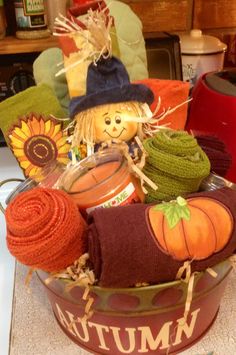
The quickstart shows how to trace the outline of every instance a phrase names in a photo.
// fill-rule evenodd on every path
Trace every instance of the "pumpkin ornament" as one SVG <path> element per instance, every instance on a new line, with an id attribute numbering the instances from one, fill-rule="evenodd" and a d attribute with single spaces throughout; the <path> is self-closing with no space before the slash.
<path id="1" fill-rule="evenodd" d="M 220 202 L 214 199 L 207 197 L 194 197 L 186 200 L 179 196 L 176 200 L 159 204 L 150 208 L 149 213 L 149 219 L 155 239 L 160 249 L 165 253 L 171 255 L 174 259 L 182 261 L 189 260 L 200 260 L 205 259 L 222 250 L 228 242 L 232 232 L 233 226 L 233 218 L 229 209 Z"/>
<path id="2" fill-rule="evenodd" d="M 172 281 L 179 277 L 179 272 L 186 271 L 186 277 L 210 268 L 232 256 L 236 250 L 236 227 L 235 223 L 236 213 L 236 191 L 226 187 L 212 191 L 205 191 L 189 195 L 186 200 L 180 197 L 173 201 L 154 205 L 140 203 L 105 209 L 96 209 L 88 217 L 88 251 L 92 267 L 99 285 L 105 287 L 130 287 L 142 283 L 154 284 Z"/>

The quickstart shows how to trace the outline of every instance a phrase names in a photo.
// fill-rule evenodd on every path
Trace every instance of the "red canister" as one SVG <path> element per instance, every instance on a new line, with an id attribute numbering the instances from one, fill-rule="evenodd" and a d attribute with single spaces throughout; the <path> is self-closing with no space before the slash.
<path id="1" fill-rule="evenodd" d="M 226 176 L 227 179 L 233 182 L 236 182 L 236 147 L 235 143 L 236 135 L 236 87 L 235 83 L 236 73 L 236 68 L 223 71 L 208 73 L 203 75 L 197 82 L 193 89 L 186 129 L 190 131 L 199 133 L 203 135 L 210 135 L 215 136 L 224 142 L 228 152 L 232 155 L 232 164 Z"/>

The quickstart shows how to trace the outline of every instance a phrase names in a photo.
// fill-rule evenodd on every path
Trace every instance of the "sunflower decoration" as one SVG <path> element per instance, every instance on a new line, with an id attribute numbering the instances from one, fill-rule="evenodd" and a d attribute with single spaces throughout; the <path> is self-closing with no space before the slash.
<path id="1" fill-rule="evenodd" d="M 9 135 L 10 146 L 15 156 L 24 172 L 25 176 L 28 177 L 39 176 L 42 168 L 49 163 L 53 161 L 57 161 L 66 165 L 69 161 L 68 153 L 70 149 L 70 144 L 67 143 L 67 135 L 63 132 L 62 123 L 59 123 L 52 117 L 37 116 L 31 113 L 31 115 L 20 119 L 18 125 L 16 125 L 10 130 Z"/>

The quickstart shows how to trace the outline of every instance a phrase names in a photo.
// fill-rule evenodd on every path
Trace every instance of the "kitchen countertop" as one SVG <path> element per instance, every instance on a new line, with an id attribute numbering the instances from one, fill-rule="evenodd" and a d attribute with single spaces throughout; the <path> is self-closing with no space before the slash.
<path id="1" fill-rule="evenodd" d="M 0 216 L 1 229 L 0 248 L 0 285 L 1 289 L 0 298 L 0 310 L 1 314 L 0 321 L 0 355 L 89 355 L 89 353 L 79 347 L 70 340 L 61 330 L 55 320 L 45 293 L 43 287 L 34 274 L 28 289 L 24 284 L 28 268 L 16 262 L 15 286 L 13 296 L 14 272 L 14 261 L 7 251 L 5 244 L 5 228 L 3 216 Z M 236 270 L 232 271 L 221 305 L 218 316 L 214 324 L 205 337 L 191 348 L 180 354 L 183 355 L 206 355 L 214 350 L 214 355 L 236 355 L 236 328 L 235 324 L 236 316 Z M 7 148 L 0 148 L 0 181 L 6 178 L 22 176 L 21 172 L 11 154 Z M 3 201 L 9 192 L 6 189 L 0 190 L 0 200 Z M 9 337 L 10 339 L 10 349 L 8 353 Z"/>
<path id="2" fill-rule="evenodd" d="M 4 217 L 0 210 L 0 316 L 0 351 L 1 355 L 8 354 L 9 342 L 9 338 L 11 323 L 12 300 L 13 294 L 14 280 L 15 266 L 15 262 L 14 258 L 10 255 L 7 249 L 5 241 L 5 226 Z M 9 149 L 5 148 L 0 148 L 0 182 L 6 179 L 15 177 L 22 178 L 22 174 L 21 170 L 17 167 L 16 161 Z M 1 187 L 0 190 L 0 199 L 1 203 L 3 203 L 11 190 L 9 189 L 13 187 L 12 183 Z"/>

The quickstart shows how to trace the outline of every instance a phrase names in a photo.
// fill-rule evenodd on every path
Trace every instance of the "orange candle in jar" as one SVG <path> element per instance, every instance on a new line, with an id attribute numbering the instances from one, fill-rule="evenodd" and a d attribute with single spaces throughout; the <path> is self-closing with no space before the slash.
<path id="1" fill-rule="evenodd" d="M 89 213 L 96 208 L 105 208 L 139 202 L 143 200 L 143 193 L 141 189 L 139 181 L 129 172 L 128 164 L 126 160 L 122 155 L 120 151 L 112 149 L 108 149 L 100 153 L 97 153 L 85 159 L 70 169 L 63 176 L 59 187 L 65 190 L 69 195 L 77 204 L 81 211 Z"/>

